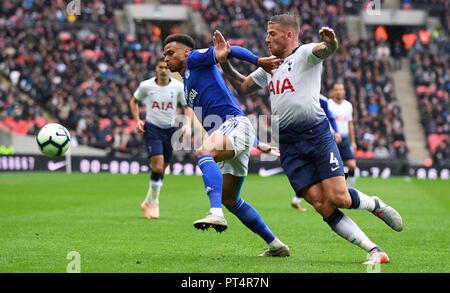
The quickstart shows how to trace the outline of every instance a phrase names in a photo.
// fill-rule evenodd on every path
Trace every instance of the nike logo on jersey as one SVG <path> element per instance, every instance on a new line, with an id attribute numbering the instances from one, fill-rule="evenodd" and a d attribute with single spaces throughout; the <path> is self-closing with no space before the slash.
<path id="1" fill-rule="evenodd" d="M 333 168 L 332 166 L 331 171 L 334 171 L 338 169 L 340 167 L 338 166 L 337 166 Z"/>
<path id="2" fill-rule="evenodd" d="M 290 78 L 285 78 L 282 83 L 282 85 L 280 80 L 276 80 L 276 87 L 275 89 L 273 81 L 270 81 L 269 86 L 268 85 L 269 90 L 273 95 L 278 94 L 282 94 L 286 91 L 289 90 L 293 92 L 295 92 L 295 90 L 292 85 L 289 79 Z M 281 83 L 281 87 L 280 89 L 280 85 Z"/>

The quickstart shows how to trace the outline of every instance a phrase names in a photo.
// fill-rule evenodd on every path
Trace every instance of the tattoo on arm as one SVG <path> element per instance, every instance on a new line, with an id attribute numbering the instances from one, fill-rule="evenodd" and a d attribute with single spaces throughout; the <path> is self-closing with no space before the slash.
<path id="1" fill-rule="evenodd" d="M 221 65 L 222 69 L 230 82 L 240 95 L 241 94 L 247 94 L 255 91 L 261 88 L 256 83 L 255 84 L 251 78 L 252 77 L 247 77 L 238 72 L 237 70 L 233 68 L 229 61 L 225 62 L 227 63 L 221 63 Z"/>
<path id="2" fill-rule="evenodd" d="M 336 41 L 336 43 L 321 42 L 313 48 L 313 51 L 312 51 L 314 55 L 322 59 L 326 59 L 336 51 L 338 46 Z"/>
<path id="3" fill-rule="evenodd" d="M 232 67 L 232 66 L 229 61 L 226 62 L 221 64 L 222 69 L 226 76 L 229 81 L 236 90 L 240 93 L 246 93 L 246 91 L 243 86 L 244 85 L 245 77 Z"/>
<path id="4" fill-rule="evenodd" d="M 245 77 L 233 68 L 229 61 L 228 61 L 224 63 L 221 63 L 221 66 L 224 72 L 229 78 L 231 82 L 236 81 L 240 83 L 244 82 L 245 78 Z"/>
<path id="5" fill-rule="evenodd" d="M 253 82 L 250 83 L 246 83 L 246 87 L 245 89 L 247 93 L 250 93 L 258 90 L 262 88 L 255 83 Z"/>

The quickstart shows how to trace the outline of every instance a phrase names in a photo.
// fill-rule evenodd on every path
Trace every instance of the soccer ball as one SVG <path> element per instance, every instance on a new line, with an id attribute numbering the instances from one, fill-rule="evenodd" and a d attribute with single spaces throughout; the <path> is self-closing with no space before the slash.
<path id="1" fill-rule="evenodd" d="M 55 123 L 49 123 L 42 127 L 38 133 L 36 140 L 40 151 L 45 155 L 49 157 L 54 157 L 62 155 L 69 149 L 71 137 L 67 129 L 63 126 L 59 124 Z"/>

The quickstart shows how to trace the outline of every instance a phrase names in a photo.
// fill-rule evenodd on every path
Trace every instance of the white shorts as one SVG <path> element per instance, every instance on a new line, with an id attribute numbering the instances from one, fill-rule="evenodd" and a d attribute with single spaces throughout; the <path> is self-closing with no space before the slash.
<path id="1" fill-rule="evenodd" d="M 234 157 L 217 163 L 223 174 L 229 174 L 240 177 L 247 176 L 248 172 L 248 165 L 250 156 L 250 152 L 255 141 L 256 133 L 249 119 L 245 116 L 236 116 L 228 119 L 216 130 L 212 133 L 220 133 L 226 136 L 231 143 L 234 151 Z"/>

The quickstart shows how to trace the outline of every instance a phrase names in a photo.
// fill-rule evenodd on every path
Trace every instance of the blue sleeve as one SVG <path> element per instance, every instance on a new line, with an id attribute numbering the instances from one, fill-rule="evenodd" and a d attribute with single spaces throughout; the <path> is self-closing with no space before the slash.
<path id="1" fill-rule="evenodd" d="M 230 46 L 230 53 L 228 57 L 231 58 L 238 58 L 238 59 L 246 61 L 255 65 L 257 65 L 258 57 L 259 56 L 257 56 L 247 49 L 239 46 Z"/>
<path id="2" fill-rule="evenodd" d="M 193 68 L 203 66 L 208 66 L 215 65 L 217 62 L 215 58 L 214 49 L 214 47 L 211 47 L 207 49 L 192 50 L 187 59 L 187 64 L 189 68 Z"/>
<path id="3" fill-rule="evenodd" d="M 328 102 L 325 100 L 324 99 L 320 99 L 320 104 L 330 122 L 331 125 L 335 132 L 338 133 L 338 129 L 337 124 L 332 113 L 328 108 Z"/>
<path id="4" fill-rule="evenodd" d="M 214 51 L 214 47 L 211 47 L 207 49 L 192 50 L 188 57 L 187 64 L 189 68 L 193 68 L 203 66 L 209 66 L 217 64 L 217 60 L 216 60 Z M 230 51 L 229 58 L 237 58 L 246 61 L 255 65 L 257 65 L 258 57 L 251 52 L 247 49 L 239 46 L 230 46 Z"/>
<path id="5" fill-rule="evenodd" d="M 255 139 L 253 145 L 255 147 L 257 147 L 259 144 L 259 140 L 255 135 Z"/>

